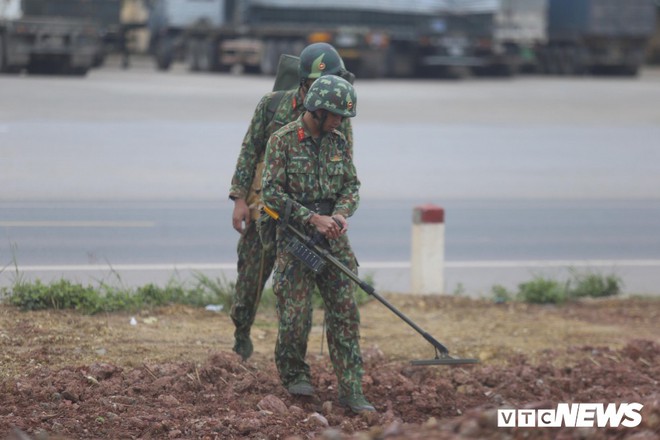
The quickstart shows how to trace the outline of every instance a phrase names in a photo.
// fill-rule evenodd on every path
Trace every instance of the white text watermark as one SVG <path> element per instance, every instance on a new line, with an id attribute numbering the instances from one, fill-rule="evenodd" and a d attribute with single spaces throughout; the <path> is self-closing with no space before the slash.
<path id="1" fill-rule="evenodd" d="M 642 420 L 641 412 L 643 405 L 639 403 L 606 404 L 600 403 L 559 403 L 555 409 L 498 409 L 498 427 L 617 427 L 621 426 L 631 428 L 638 426 Z"/>

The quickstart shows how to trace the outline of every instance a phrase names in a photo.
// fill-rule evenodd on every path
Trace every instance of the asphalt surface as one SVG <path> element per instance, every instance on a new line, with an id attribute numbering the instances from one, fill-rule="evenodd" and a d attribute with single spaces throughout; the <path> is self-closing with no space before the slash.
<path id="1" fill-rule="evenodd" d="M 561 277 L 572 267 L 618 273 L 630 292 L 659 292 L 660 240 L 660 70 L 646 69 L 638 79 L 600 78 L 521 77 L 513 79 L 358 81 L 358 116 L 354 121 L 356 162 L 362 183 L 363 204 L 351 223 L 351 237 L 364 269 L 382 290 L 408 290 L 411 212 L 418 203 L 436 203 L 446 209 L 446 292 L 485 293 L 494 284 L 513 286 L 542 272 Z M 194 74 L 179 68 L 165 74 L 140 61 L 127 71 L 112 63 L 84 78 L 0 75 L 0 252 L 3 284 L 12 282 L 16 269 L 35 277 L 73 276 L 83 280 L 114 279 L 126 283 L 160 282 L 201 269 L 232 276 L 236 235 L 230 225 L 226 194 L 242 137 L 257 100 L 271 87 L 272 78 L 223 74 Z"/>

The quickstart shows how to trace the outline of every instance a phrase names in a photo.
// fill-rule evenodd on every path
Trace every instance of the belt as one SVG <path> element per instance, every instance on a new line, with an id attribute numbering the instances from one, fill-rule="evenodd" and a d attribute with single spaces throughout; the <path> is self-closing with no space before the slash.
<path id="1" fill-rule="evenodd" d="M 320 215 L 331 215 L 334 209 L 335 201 L 331 199 L 321 199 L 313 201 L 304 201 L 300 203 L 308 209 Z"/>

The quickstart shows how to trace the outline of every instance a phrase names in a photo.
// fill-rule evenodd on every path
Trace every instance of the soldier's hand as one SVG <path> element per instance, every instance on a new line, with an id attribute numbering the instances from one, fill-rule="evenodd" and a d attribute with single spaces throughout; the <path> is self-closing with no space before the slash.
<path id="1" fill-rule="evenodd" d="M 340 214 L 336 214 L 332 216 L 333 220 L 337 223 L 340 228 L 340 235 L 342 235 L 346 233 L 348 229 L 348 222 L 344 216 Z"/>
<path id="2" fill-rule="evenodd" d="M 233 228 L 238 232 L 242 234 L 247 228 L 251 221 L 249 208 L 245 200 L 241 199 L 236 199 L 234 202 L 234 208 L 232 216 L 232 220 Z"/>
<path id="3" fill-rule="evenodd" d="M 310 220 L 310 221 L 317 229 L 317 231 L 329 239 L 335 239 L 342 235 L 346 231 L 345 226 L 346 222 L 344 218 L 344 223 L 339 222 L 332 217 L 322 215 L 314 214 Z M 343 219 L 342 215 L 337 217 L 339 217 Z"/>

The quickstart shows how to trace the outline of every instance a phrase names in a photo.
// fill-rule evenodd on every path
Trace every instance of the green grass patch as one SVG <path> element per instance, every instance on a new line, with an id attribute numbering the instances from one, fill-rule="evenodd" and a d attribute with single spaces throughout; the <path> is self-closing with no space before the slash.
<path id="1" fill-rule="evenodd" d="M 25 281 L 19 278 L 11 288 L 4 288 L 2 295 L 8 303 L 24 310 L 65 309 L 74 309 L 86 314 L 121 311 L 134 311 L 172 304 L 183 304 L 198 307 L 203 307 L 210 304 L 222 305 L 224 310 L 230 310 L 234 292 L 234 284 L 222 279 L 212 279 L 202 274 L 195 274 L 195 280 L 189 283 L 183 283 L 172 280 L 164 286 L 149 284 L 133 289 L 111 286 L 102 282 L 98 287 L 76 283 L 63 279 L 51 282 L 46 284 L 39 280 L 32 282 Z"/>
<path id="2" fill-rule="evenodd" d="M 173 279 L 164 286 L 149 284 L 135 288 L 116 287 L 102 282 L 97 287 L 75 283 L 65 279 L 44 283 L 40 280 L 26 281 L 19 275 L 11 287 L 0 289 L 0 299 L 23 310 L 72 309 L 87 314 L 95 314 L 104 312 L 135 311 L 173 304 L 180 304 L 196 307 L 204 307 L 208 305 L 220 305 L 227 314 L 231 309 L 235 292 L 235 283 L 227 281 L 224 277 L 213 278 L 201 273 L 194 273 L 194 280 L 184 283 Z M 263 291 L 259 308 L 263 311 L 275 311 L 276 298 L 271 287 Z M 361 289 L 357 289 L 355 296 L 357 304 L 361 305 L 367 302 L 371 297 Z M 312 299 L 314 308 L 321 308 L 323 303 L 317 289 Z"/>
<path id="3" fill-rule="evenodd" d="M 620 278 L 614 275 L 604 275 L 592 272 L 581 273 L 571 268 L 571 277 L 565 281 L 560 281 L 540 276 L 536 277 L 530 281 L 519 284 L 517 292 L 511 292 L 501 285 L 494 285 L 491 290 L 493 298 L 498 303 L 514 300 L 530 303 L 541 304 L 558 304 L 580 298 L 599 298 L 619 295 L 622 291 L 622 282 Z"/>
<path id="4" fill-rule="evenodd" d="M 585 273 L 583 274 L 574 272 L 571 290 L 571 296 L 575 298 L 590 297 L 598 298 L 601 297 L 618 296 L 622 291 L 622 282 L 620 278 L 614 275 L 609 275 L 605 276 L 594 273 Z"/>

